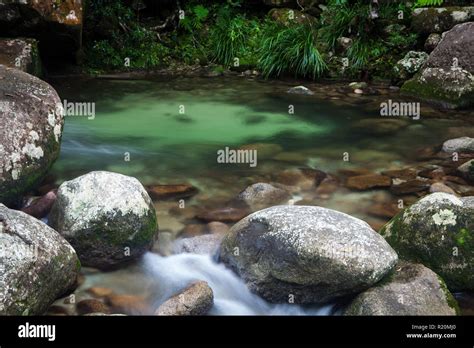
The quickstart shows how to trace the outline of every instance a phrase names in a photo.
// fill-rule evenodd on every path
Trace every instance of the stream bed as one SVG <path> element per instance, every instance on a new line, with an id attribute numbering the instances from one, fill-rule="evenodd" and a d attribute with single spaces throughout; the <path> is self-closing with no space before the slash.
<path id="1" fill-rule="evenodd" d="M 175 215 L 178 200 L 155 201 L 160 229 L 160 237 L 155 248 L 138 262 L 120 270 L 106 273 L 84 269 L 85 281 L 76 292 L 78 300 L 89 297 L 85 290 L 93 286 L 107 287 L 118 293 L 145 296 L 158 305 L 194 279 L 206 280 L 215 292 L 215 305 L 210 314 L 283 314 L 324 315 L 337 313 L 332 304 L 309 308 L 293 305 L 271 305 L 249 292 L 242 281 L 231 272 L 207 256 L 190 254 L 170 255 L 170 246 L 188 225 L 200 224 L 192 213 L 201 207 L 222 205 L 252 183 L 273 181 L 279 173 L 298 168 L 318 169 L 327 173 L 337 173 L 342 170 L 363 168 L 372 172 L 401 168 L 419 163 L 418 150 L 439 145 L 459 129 L 472 126 L 459 118 L 459 112 L 443 112 L 421 104 L 421 119 L 405 118 L 386 131 L 379 131 L 380 102 L 400 99 L 399 92 L 382 85 L 373 95 L 356 95 L 346 91 L 339 85 L 305 84 L 316 93 L 310 96 L 287 94 L 288 88 L 295 86 L 294 82 L 266 81 L 238 77 L 194 78 L 160 78 L 145 80 L 57 79 L 51 81 L 62 99 L 71 102 L 94 103 L 95 115 L 66 115 L 60 156 L 50 172 L 57 184 L 94 170 L 107 170 L 136 177 L 145 185 L 158 185 L 188 183 L 199 189 L 199 193 L 186 201 L 186 213 Z M 383 225 L 386 221 L 369 214 L 367 208 L 382 196 L 392 200 L 389 193 L 378 190 L 354 192 L 341 185 L 327 194 L 310 190 L 294 192 L 291 204 L 313 204 L 335 209 L 365 220 L 373 226 Z M 248 164 L 217 163 L 218 150 L 244 148 L 250 144 L 257 144 L 258 160 L 255 167 Z"/>

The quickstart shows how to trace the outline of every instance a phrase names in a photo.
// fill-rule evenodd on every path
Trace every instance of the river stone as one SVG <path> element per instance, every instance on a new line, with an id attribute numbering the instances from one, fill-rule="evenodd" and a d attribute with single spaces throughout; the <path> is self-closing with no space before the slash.
<path id="1" fill-rule="evenodd" d="M 452 28 L 456 25 L 462 23 L 474 20 L 474 6 L 468 6 L 462 7 L 456 6 L 451 7 L 435 8 L 417 8 L 412 13 L 412 29 L 418 33 L 427 35 L 433 33 L 442 33 Z"/>
<path id="2" fill-rule="evenodd" d="M 36 76 L 41 76 L 41 60 L 39 54 L 37 40 L 29 38 L 23 38 L 21 39 L 0 39 L 0 64 L 5 65 L 9 67 L 18 69 Z"/>
<path id="3" fill-rule="evenodd" d="M 61 233 L 75 248 L 81 261 L 85 266 L 106 269 L 137 258 L 151 248 L 157 233 L 157 222 L 155 210 L 151 200 L 144 188 L 137 179 L 119 174 L 101 171 L 86 174 L 70 181 L 65 182 L 59 187 L 56 201 L 50 214 L 50 225 Z"/>
<path id="4" fill-rule="evenodd" d="M 320 207 L 306 206 L 276 206 L 254 213 L 234 225 L 221 244 L 220 259 L 242 277 L 252 291 L 257 293 L 270 302 L 284 303 L 292 300 L 296 303 L 323 303 L 338 297 L 362 291 L 376 283 L 391 270 L 398 260 L 397 255 L 389 245 L 365 222 L 340 212 Z"/>
<path id="5" fill-rule="evenodd" d="M 55 231 L 42 222 L 22 212 L 9 209 L 0 203 L 0 315 L 42 315 L 56 299 L 72 289 L 75 285 L 80 267 L 80 263 L 74 250 L 68 242 Z"/>
<path id="6" fill-rule="evenodd" d="M 389 315 L 404 316 L 424 315 L 428 316 L 443 315 L 456 315 L 459 309 L 456 301 L 447 288 L 443 280 L 432 271 L 421 264 L 417 264 L 401 262 L 392 274 L 375 286 L 360 294 L 353 300 L 345 311 L 343 315 L 361 315 L 366 316 L 381 315 L 385 316 Z"/>
<path id="7" fill-rule="evenodd" d="M 469 160 L 457 168 L 457 171 L 465 178 L 471 181 L 474 181 L 474 160 Z"/>
<path id="8" fill-rule="evenodd" d="M 433 193 L 423 198 L 401 212 L 379 231 L 394 249 L 398 252 L 401 258 L 424 264 L 442 277 L 451 291 L 474 289 L 474 237 L 472 233 L 474 226 L 474 197 L 468 197 L 458 198 L 453 195 L 445 193 Z"/>
<path id="9" fill-rule="evenodd" d="M 304 86 L 296 86 L 291 88 L 286 92 L 290 94 L 308 95 L 312 95 L 315 93 L 312 91 Z"/>
<path id="10" fill-rule="evenodd" d="M 461 138 L 450 139 L 444 142 L 442 148 L 443 151 L 451 154 L 455 152 L 459 153 L 463 153 L 467 152 L 472 153 L 474 152 L 474 138 L 466 137 L 459 137 Z"/>
<path id="11" fill-rule="evenodd" d="M 37 185 L 44 177 L 50 167 L 59 155 L 61 137 L 63 122 L 63 108 L 60 100 L 55 90 L 47 83 L 27 73 L 0 65 L 0 199 L 0 203 L 11 204 L 19 200 L 20 196 Z"/>
<path id="12" fill-rule="evenodd" d="M 238 195 L 238 199 L 242 201 L 250 207 L 254 211 L 259 210 L 265 207 L 282 203 L 286 201 L 290 198 L 290 194 L 285 190 L 273 186 L 273 185 L 266 183 L 257 183 L 248 187 Z"/>
<path id="13" fill-rule="evenodd" d="M 188 238 L 184 238 L 176 240 L 173 245 L 173 253 L 176 254 L 184 253 L 201 254 L 207 254 L 214 255 L 218 250 L 221 242 L 224 236 L 223 234 L 209 234 Z"/>
<path id="14" fill-rule="evenodd" d="M 155 315 L 166 316 L 188 316 L 205 315 L 209 312 L 213 305 L 214 301 L 213 291 L 205 281 L 197 281 L 178 294 L 175 295 L 166 301 L 155 311 Z"/>

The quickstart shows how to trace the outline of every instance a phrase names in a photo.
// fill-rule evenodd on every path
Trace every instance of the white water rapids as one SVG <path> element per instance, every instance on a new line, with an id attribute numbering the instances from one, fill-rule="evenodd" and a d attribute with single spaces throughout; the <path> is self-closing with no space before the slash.
<path id="1" fill-rule="evenodd" d="M 160 288 L 159 295 L 155 300 L 158 305 L 187 286 L 192 282 L 198 280 L 205 280 L 212 289 L 214 294 L 214 305 L 209 315 L 330 315 L 334 305 L 304 307 L 296 304 L 271 304 L 249 291 L 244 282 L 236 275 L 222 264 L 217 263 L 208 255 L 180 254 L 163 257 L 155 254 L 149 253 L 144 256 L 142 265 L 148 276 L 152 277 Z"/>

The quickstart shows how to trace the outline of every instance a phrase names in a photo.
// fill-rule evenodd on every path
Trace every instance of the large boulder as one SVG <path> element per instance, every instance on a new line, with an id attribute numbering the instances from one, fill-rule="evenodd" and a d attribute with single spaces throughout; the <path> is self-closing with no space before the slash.
<path id="1" fill-rule="evenodd" d="M 462 137 L 458 138 L 450 139 L 444 142 L 442 146 L 442 151 L 451 154 L 455 152 L 460 153 L 474 153 L 474 138 L 466 137 Z"/>
<path id="2" fill-rule="evenodd" d="M 447 108 L 464 108 L 474 104 L 474 63 L 471 58 L 474 54 L 474 22 L 471 22 L 458 25 L 444 35 L 441 41 L 430 55 L 423 70 L 417 74 L 414 78 L 406 82 L 401 89 L 402 94 L 422 99 Z"/>
<path id="3" fill-rule="evenodd" d="M 77 252 L 83 265 L 104 269 L 110 268 L 138 257 L 151 248 L 157 233 L 157 221 L 155 209 L 150 198 L 144 188 L 137 179 L 119 174 L 102 171 L 88 173 L 70 181 L 65 182 L 59 187 L 56 201 L 49 216 L 51 226 L 63 235 L 71 244 Z"/>
<path id="4" fill-rule="evenodd" d="M 389 245 L 365 222 L 334 210 L 310 206 L 276 206 L 255 213 L 238 222 L 224 239 L 221 246 L 220 259 L 242 277 L 250 289 L 271 302 L 322 303 L 341 296 L 362 291 L 373 285 L 389 272 L 397 262 L 397 255 Z"/>
<path id="5" fill-rule="evenodd" d="M 63 107 L 55 90 L 47 83 L 27 73 L 0 65 L 0 121 L 1 125 L 0 130 L 0 203 L 11 204 L 23 194 L 32 188 L 43 179 L 47 171 L 59 155 L 63 121 Z"/>
<path id="6" fill-rule="evenodd" d="M 81 48 L 82 44 L 83 4 L 83 0 L 63 0 L 59 1 L 53 0 L 2 0 L 0 3 L 0 31 L 4 36 L 17 37 L 33 37 L 39 40 L 43 53 L 49 56 L 56 56 L 73 55 Z"/>
<path id="7" fill-rule="evenodd" d="M 433 68 L 442 68 L 446 69 L 455 65 L 467 71 L 472 74 L 474 74 L 474 59 L 472 58 L 474 55 L 474 22 L 470 22 L 458 25 L 457 25 L 445 34 L 439 43 L 430 55 L 426 63 L 426 67 Z"/>
<path id="8" fill-rule="evenodd" d="M 41 76 L 41 61 L 38 49 L 38 42 L 34 39 L 26 39 L 0 39 L 0 64 L 5 65 L 9 67 L 18 69 L 36 76 Z"/>
<path id="9" fill-rule="evenodd" d="M 175 295 L 166 301 L 155 311 L 155 315 L 170 316 L 187 316 L 206 315 L 211 309 L 214 303 L 214 295 L 212 290 L 205 281 L 197 281 L 189 286 L 181 292 Z"/>
<path id="10" fill-rule="evenodd" d="M 442 277 L 446 282 L 450 290 L 454 291 L 459 290 L 474 289 L 474 237 L 472 233 L 474 226 L 474 197 L 468 197 L 458 198 L 453 195 L 439 192 L 428 195 L 401 212 L 379 231 L 394 249 L 398 252 L 401 258 L 424 264 Z"/>
<path id="11" fill-rule="evenodd" d="M 40 315 L 44 313 L 55 299 L 73 289 L 80 268 L 80 264 L 74 249 L 55 231 L 42 222 L 22 212 L 11 210 L 0 203 L 0 315 Z"/>
<path id="12" fill-rule="evenodd" d="M 456 25 L 462 23 L 474 20 L 474 7 L 472 6 L 461 7 L 457 6 L 451 6 L 453 7 L 433 8 L 418 8 L 413 11 L 412 16 L 412 27 L 417 33 L 428 35 L 432 33 L 442 33 L 452 28 Z"/>
<path id="13" fill-rule="evenodd" d="M 357 296 L 349 305 L 343 314 L 348 315 L 381 315 L 385 316 L 390 315 L 402 316 L 425 315 L 456 315 L 459 309 L 456 301 L 445 285 L 444 281 L 431 270 L 420 264 L 407 263 L 403 262 L 396 269 L 392 274 L 375 286 Z"/>

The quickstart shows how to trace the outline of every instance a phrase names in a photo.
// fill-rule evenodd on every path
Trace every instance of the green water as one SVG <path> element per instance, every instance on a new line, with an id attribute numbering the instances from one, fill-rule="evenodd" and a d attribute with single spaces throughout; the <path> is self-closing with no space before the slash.
<path id="1" fill-rule="evenodd" d="M 337 88 L 329 85 L 310 97 L 286 94 L 286 90 L 293 85 L 282 82 L 259 81 L 240 78 L 182 78 L 165 80 L 126 81 L 87 79 L 52 81 L 62 99 L 74 102 L 95 102 L 96 118 L 66 116 L 61 154 L 52 171 L 59 183 L 93 170 L 108 170 L 135 176 L 145 184 L 157 184 L 190 182 L 211 195 L 232 196 L 251 183 L 270 179 L 277 173 L 293 167 L 309 167 L 331 172 L 344 168 L 361 167 L 377 170 L 400 167 L 415 163 L 413 155 L 418 148 L 439 144 L 448 127 L 463 125 L 456 120 L 442 120 L 444 114 L 430 109 L 430 115 L 439 113 L 440 119 L 424 118 L 418 121 L 409 120 L 409 125 L 398 132 L 381 136 L 352 127 L 354 122 L 366 118 L 380 118 L 378 106 L 380 102 L 398 95 L 381 95 L 374 97 L 353 98 L 342 95 L 332 99 L 328 96 L 336 94 Z M 221 164 L 217 162 L 217 151 L 226 147 L 234 149 L 250 143 L 265 143 L 279 146 L 284 155 L 259 153 L 258 164 L 254 169 L 247 164 Z M 359 199 L 358 194 L 347 193 L 348 204 Z M 342 160 L 345 153 L 350 155 L 350 161 Z M 347 211 L 347 207 L 338 203 L 335 206 Z"/>

